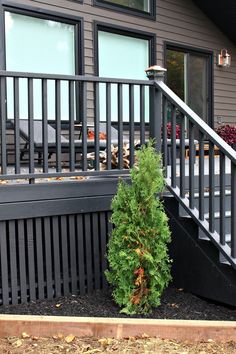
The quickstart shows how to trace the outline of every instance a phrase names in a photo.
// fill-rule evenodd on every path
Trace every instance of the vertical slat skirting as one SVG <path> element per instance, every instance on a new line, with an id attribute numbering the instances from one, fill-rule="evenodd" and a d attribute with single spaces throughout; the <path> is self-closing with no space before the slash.
<path id="1" fill-rule="evenodd" d="M 8 270 L 8 259 L 7 244 L 6 223 L 7 222 L 0 222 L 0 254 L 1 274 L 1 282 L 2 298 L 3 304 L 9 304 L 9 295 Z"/>
<path id="2" fill-rule="evenodd" d="M 87 293 L 91 293 L 93 289 L 93 283 L 92 264 L 92 249 L 91 230 L 91 225 L 90 214 L 85 214 L 84 217 L 84 235 L 85 239 L 84 243 L 85 247 L 85 256 L 86 268 L 85 272 L 86 276 L 87 292 Z"/>
<path id="3" fill-rule="evenodd" d="M 42 220 L 41 218 L 37 218 L 34 220 L 35 224 L 35 234 L 36 242 L 35 240 L 36 250 L 36 265 L 37 269 L 36 273 L 37 293 L 37 298 L 41 300 L 45 298 L 45 290 L 44 269 L 43 249 L 42 224 Z"/>
<path id="4" fill-rule="evenodd" d="M 78 267 L 79 287 L 79 294 L 83 296 L 86 292 L 85 285 L 85 268 L 84 249 L 84 245 L 85 247 L 83 233 L 84 235 L 83 224 L 83 218 L 82 214 L 76 216 L 76 223 L 77 229 L 76 227 L 77 235 L 77 259 Z"/>
<path id="5" fill-rule="evenodd" d="M 27 301 L 27 289 L 26 268 L 26 263 L 25 242 L 25 236 L 24 221 L 22 220 L 18 220 L 17 225 L 18 248 L 19 256 L 19 276 L 20 288 L 20 297 L 19 301 L 22 303 L 26 303 Z M 38 269 L 43 269 L 41 268 L 38 265 Z"/>
<path id="6" fill-rule="evenodd" d="M 68 241 L 67 222 L 67 218 L 66 216 L 62 216 L 60 217 L 61 221 L 60 225 L 61 237 L 61 245 L 62 259 L 62 263 L 63 283 L 63 294 L 64 296 L 69 294 L 69 274 L 68 255 Z"/>
<path id="7" fill-rule="evenodd" d="M 105 256 L 107 251 L 106 247 L 107 243 L 107 237 L 106 220 L 106 216 L 105 212 L 100 212 L 99 217 L 100 231 L 101 259 L 101 267 L 102 283 L 102 287 L 103 289 L 108 287 L 108 284 L 104 273 L 107 268 L 107 261 L 106 256 Z"/>
<path id="8" fill-rule="evenodd" d="M 46 287 L 47 298 L 52 300 L 53 296 L 53 291 L 52 272 L 52 256 L 51 239 L 51 235 L 50 218 L 45 216 L 44 221 L 44 239 L 45 255 L 45 259 Z"/>
<path id="9" fill-rule="evenodd" d="M 17 304 L 18 302 L 18 286 L 17 273 L 18 275 L 17 268 L 17 255 L 16 242 L 15 221 L 13 220 L 8 222 L 8 230 L 9 246 L 10 266 L 10 270 L 11 298 L 11 303 L 13 304 Z"/>
<path id="10" fill-rule="evenodd" d="M 33 221 L 32 219 L 28 219 L 26 220 L 27 232 L 27 251 L 28 265 L 28 269 L 29 289 L 29 295 L 30 301 L 36 300 L 36 292 L 35 273 L 35 268 L 34 245 L 34 236 L 33 225 Z"/>
<path id="11" fill-rule="evenodd" d="M 58 216 L 54 216 L 53 218 L 52 216 L 52 238 L 53 258 L 53 276 L 54 282 L 55 296 L 59 298 L 62 294 L 62 285 L 61 272 L 60 251 L 60 240 L 59 223 Z"/>
<path id="12" fill-rule="evenodd" d="M 101 287 L 101 276 L 100 261 L 99 242 L 99 234 L 98 219 L 98 215 L 97 213 L 93 213 L 91 216 L 92 226 L 92 237 L 93 243 L 92 241 L 93 247 L 93 252 L 92 256 L 93 262 L 94 284 L 94 288 L 96 289 L 100 289 Z"/>
<path id="13" fill-rule="evenodd" d="M 0 222 L 0 299 L 5 305 L 10 303 L 14 304 L 23 303 L 30 301 L 56 298 L 78 293 L 82 295 L 89 293 L 96 289 L 102 289 L 108 286 L 104 272 L 107 268 L 106 247 L 112 228 L 110 221 L 111 212 L 91 212 L 83 214 L 52 216 L 38 218 Z"/>
<path id="14" fill-rule="evenodd" d="M 70 264 L 69 269 L 70 269 L 71 287 L 70 292 L 73 294 L 77 294 L 77 271 L 76 252 L 75 233 L 75 216 L 73 215 L 69 215 L 68 219 L 69 223 L 69 238 L 68 236 L 69 244 Z"/>

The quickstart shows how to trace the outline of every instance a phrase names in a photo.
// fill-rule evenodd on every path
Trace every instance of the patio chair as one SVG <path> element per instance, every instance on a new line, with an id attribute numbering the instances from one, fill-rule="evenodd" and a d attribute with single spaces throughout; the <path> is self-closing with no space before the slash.
<path id="1" fill-rule="evenodd" d="M 43 147 L 43 143 L 42 120 L 34 120 L 34 152 L 38 154 L 38 163 L 41 164 L 42 160 Z M 24 146 L 21 150 L 21 158 L 23 161 L 24 154 L 29 151 L 29 143 L 28 120 L 26 119 L 19 119 L 19 125 L 20 135 L 25 142 Z M 47 131 L 48 153 L 49 155 L 48 157 L 49 159 L 56 150 L 56 130 L 49 124 L 47 124 Z M 68 139 L 61 135 L 61 140 L 60 144 L 62 153 L 68 153 L 70 148 L 70 143 Z M 113 127 L 111 127 L 111 144 L 118 145 L 118 131 Z M 74 140 L 75 153 L 82 153 L 82 141 L 82 139 Z M 87 139 L 87 151 L 90 152 L 94 151 L 94 147 L 95 147 L 93 139 Z M 99 123 L 99 132 L 106 133 L 106 123 Z M 99 147 L 102 151 L 106 148 L 106 140 L 99 140 Z M 128 143 L 127 139 L 123 139 L 124 143 Z M 10 122 L 14 125 L 14 121 Z"/>

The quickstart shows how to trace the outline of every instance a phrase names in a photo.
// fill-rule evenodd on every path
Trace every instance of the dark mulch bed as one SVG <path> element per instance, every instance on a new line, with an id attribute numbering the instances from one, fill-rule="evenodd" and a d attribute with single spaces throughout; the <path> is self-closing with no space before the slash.
<path id="1" fill-rule="evenodd" d="M 72 316 L 105 317 L 129 317 L 119 313 L 119 307 L 113 302 L 110 291 L 96 291 L 93 295 L 79 296 L 73 296 L 63 297 L 59 299 L 50 301 L 42 301 L 32 302 L 28 304 L 13 305 L 7 306 L 0 306 L 0 314 L 18 314 Z M 131 317 L 143 317 L 161 319 L 215 320 L 236 320 L 236 308 L 232 308 L 210 302 L 199 298 L 189 293 L 185 292 L 181 289 L 176 289 L 170 286 L 164 293 L 162 299 L 162 304 L 158 308 L 154 309 L 152 314 L 148 316 L 128 316 Z"/>

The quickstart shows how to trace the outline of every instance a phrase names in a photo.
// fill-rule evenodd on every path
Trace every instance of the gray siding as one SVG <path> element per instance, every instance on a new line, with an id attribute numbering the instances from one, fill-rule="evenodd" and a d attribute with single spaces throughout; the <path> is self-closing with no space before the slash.
<path id="1" fill-rule="evenodd" d="M 85 74 L 90 75 L 94 74 L 93 22 L 95 20 L 149 32 L 156 34 L 157 48 L 157 64 L 163 65 L 163 59 L 164 55 L 163 50 L 165 41 L 182 44 L 199 48 L 214 50 L 214 118 L 217 122 L 217 116 L 222 116 L 224 122 L 233 123 L 236 121 L 236 105 L 235 101 L 236 95 L 236 47 L 213 23 L 191 0 L 157 0 L 156 21 L 140 18 L 122 13 L 93 6 L 93 0 L 84 0 L 84 4 L 76 3 L 75 1 L 65 0 L 18 0 L 14 3 L 29 5 L 37 8 L 60 12 L 66 16 L 66 14 L 76 15 L 84 18 L 84 36 Z M 221 48 L 227 48 L 232 57 L 232 66 L 228 69 L 224 69 L 216 67 L 216 57 Z"/>

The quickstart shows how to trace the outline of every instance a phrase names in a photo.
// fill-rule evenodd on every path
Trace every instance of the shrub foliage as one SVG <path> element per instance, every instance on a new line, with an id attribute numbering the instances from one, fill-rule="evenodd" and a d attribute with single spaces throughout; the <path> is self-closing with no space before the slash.
<path id="1" fill-rule="evenodd" d="M 221 125 L 223 126 L 219 126 L 216 130 L 217 134 L 225 141 L 231 146 L 233 147 L 236 142 L 236 126 L 226 125 Z"/>
<path id="2" fill-rule="evenodd" d="M 168 225 L 168 220 L 158 195 L 164 188 L 164 181 L 161 164 L 161 156 L 156 153 L 150 141 L 147 147 L 143 147 L 137 153 L 137 165 L 131 169 L 131 185 L 120 180 L 117 193 L 112 202 L 112 216 L 111 220 L 115 226 L 108 244 L 108 259 L 110 270 L 106 272 L 106 276 L 109 283 L 113 285 L 113 297 L 117 304 L 122 307 L 121 312 L 129 314 L 145 314 L 151 312 L 152 307 L 160 306 L 160 300 L 163 290 L 168 284 L 171 278 L 170 273 L 170 260 L 168 255 L 167 244 L 170 240 L 170 233 Z"/>

